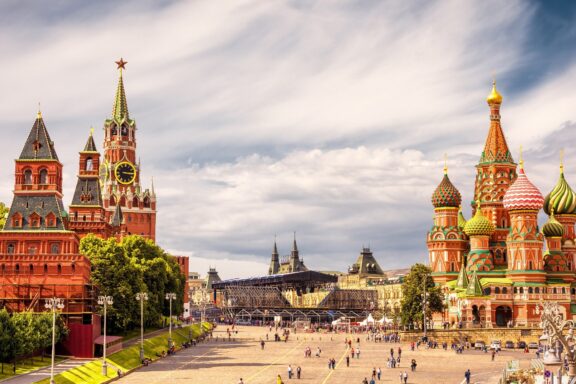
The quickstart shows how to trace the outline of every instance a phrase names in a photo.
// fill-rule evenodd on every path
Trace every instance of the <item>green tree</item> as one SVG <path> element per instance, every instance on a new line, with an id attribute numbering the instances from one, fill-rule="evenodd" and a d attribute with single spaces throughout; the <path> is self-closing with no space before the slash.
<path id="1" fill-rule="evenodd" d="M 81 240 L 80 247 L 80 252 L 88 257 L 92 264 L 91 281 L 98 289 L 100 295 L 112 295 L 115 303 L 108 308 L 107 316 L 108 324 L 111 333 L 124 332 L 132 328 L 139 323 L 139 306 L 135 299 L 136 293 L 146 289 L 142 277 L 142 273 L 126 256 L 122 247 L 112 238 L 105 241 L 90 234 Z"/>
<path id="2" fill-rule="evenodd" d="M 423 321 L 423 305 L 424 287 L 426 287 L 426 297 L 427 301 L 426 312 L 426 319 L 430 320 L 433 312 L 441 312 L 444 308 L 442 295 L 439 287 L 436 287 L 431 276 L 431 269 L 423 264 L 414 264 L 406 277 L 402 285 L 401 320 L 402 324 L 408 326 L 413 326 L 416 324 L 422 327 Z"/>
<path id="3" fill-rule="evenodd" d="M 4 363 L 8 363 L 14 359 L 16 351 L 16 345 L 14 335 L 14 328 L 10 314 L 4 309 L 0 310 L 0 311 L 0 356 L 1 372 L 4 373 Z"/>
<path id="4" fill-rule="evenodd" d="M 2 202 L 0 202 L 0 230 L 3 229 L 4 226 L 10 209 Z"/>
<path id="5" fill-rule="evenodd" d="M 38 338 L 35 329 L 33 316 L 31 312 L 12 313 L 12 321 L 14 329 L 14 332 L 13 336 L 15 340 L 15 353 L 16 357 L 25 357 L 32 354 L 38 347 Z M 16 366 L 16 361 L 14 363 Z"/>
<path id="6" fill-rule="evenodd" d="M 43 312 L 34 316 L 34 332 L 36 340 L 37 348 L 41 350 L 43 359 L 46 351 L 52 344 L 52 336 L 53 316 L 51 312 Z M 64 320 L 59 314 L 57 314 L 56 321 L 56 342 L 62 341 L 67 336 L 69 332 Z"/>

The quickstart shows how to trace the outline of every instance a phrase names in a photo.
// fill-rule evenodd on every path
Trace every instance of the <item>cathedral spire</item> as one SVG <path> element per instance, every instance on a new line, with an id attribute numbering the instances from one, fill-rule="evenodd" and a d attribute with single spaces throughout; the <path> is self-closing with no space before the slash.
<path id="1" fill-rule="evenodd" d="M 502 101 L 502 97 L 496 88 L 496 81 L 494 80 L 491 92 L 487 98 L 487 102 L 490 109 L 490 127 L 487 139 L 480 160 L 480 164 L 493 163 L 507 163 L 514 164 L 513 159 L 510 152 L 500 123 L 500 108 Z"/>
<path id="2" fill-rule="evenodd" d="M 114 102 L 112 114 L 112 119 L 117 122 L 121 122 L 124 120 L 129 120 L 129 116 L 124 86 L 123 82 L 122 71 L 125 70 L 125 66 L 127 63 L 122 58 L 116 62 L 119 72 L 119 77 L 115 100 Z"/>
<path id="3" fill-rule="evenodd" d="M 296 232 L 294 232 L 293 245 L 292 249 L 292 253 L 297 255 L 298 253 L 298 249 L 296 239 Z"/>

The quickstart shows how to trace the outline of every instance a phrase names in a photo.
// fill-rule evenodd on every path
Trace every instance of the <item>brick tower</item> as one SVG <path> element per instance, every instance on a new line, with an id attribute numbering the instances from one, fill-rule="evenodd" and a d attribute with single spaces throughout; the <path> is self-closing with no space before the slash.
<path id="1" fill-rule="evenodd" d="M 102 197 L 107 223 L 112 222 L 119 205 L 126 228 L 126 234 L 137 234 L 155 241 L 156 207 L 156 197 L 153 185 L 148 189 L 142 189 L 140 163 L 137 159 L 136 152 L 136 121 L 130 118 L 127 103 L 123 81 L 123 72 L 126 62 L 121 59 L 116 63 L 118 66 L 119 76 L 116 94 L 111 117 L 104 122 L 104 159 L 99 166 L 100 185 L 102 189 Z"/>

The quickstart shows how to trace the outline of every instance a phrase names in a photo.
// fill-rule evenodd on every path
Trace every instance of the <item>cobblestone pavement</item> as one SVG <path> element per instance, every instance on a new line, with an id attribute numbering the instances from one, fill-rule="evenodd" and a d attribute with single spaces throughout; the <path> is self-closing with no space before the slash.
<path id="1" fill-rule="evenodd" d="M 421 384 L 458 384 L 462 382 L 465 369 L 470 368 L 473 375 L 472 383 L 497 383 L 505 362 L 518 358 L 524 368 L 535 355 L 509 351 L 501 352 L 492 363 L 490 354 L 474 351 L 466 351 L 460 356 L 451 351 L 422 349 L 411 352 L 407 344 L 402 344 L 402 360 L 399 368 L 386 368 L 386 360 L 392 346 L 397 352 L 398 344 L 366 342 L 365 337 L 360 335 L 360 358 L 351 359 L 347 368 L 345 357 L 349 353 L 344 346 L 344 339 L 350 335 L 295 334 L 288 342 L 267 342 L 263 351 L 259 344 L 260 338 L 265 338 L 268 329 L 257 327 L 239 327 L 237 341 L 222 341 L 227 327 L 221 326 L 213 333 L 220 341 L 207 342 L 196 347 L 187 349 L 136 371 L 118 381 L 118 383 L 223 383 L 237 384 L 241 377 L 246 384 L 276 384 L 275 378 L 280 374 L 284 383 L 360 384 L 366 376 L 370 381 L 372 369 L 380 367 L 382 371 L 382 379 L 376 383 L 400 383 L 399 376 L 401 372 L 408 371 L 408 383 Z M 289 363 L 294 372 L 299 365 L 302 369 L 302 378 L 289 380 L 287 373 Z M 416 372 L 411 372 L 409 366 L 411 359 L 416 359 L 418 365 Z M 332 370 L 327 367 L 330 358 L 336 359 L 336 369 Z M 312 357 L 304 358 L 304 350 L 308 345 L 312 351 Z M 322 350 L 321 357 L 314 356 L 318 347 Z M 268 336 L 273 339 L 273 334 Z"/>

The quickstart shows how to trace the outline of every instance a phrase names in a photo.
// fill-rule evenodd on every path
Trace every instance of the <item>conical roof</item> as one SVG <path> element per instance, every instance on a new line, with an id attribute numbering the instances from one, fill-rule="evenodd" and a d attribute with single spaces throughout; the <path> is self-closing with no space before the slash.
<path id="1" fill-rule="evenodd" d="M 484 216 L 481 210 L 480 204 L 478 204 L 474 217 L 467 221 L 464 227 L 464 232 L 469 236 L 489 236 L 493 234 L 495 230 L 493 223 Z"/>
<path id="2" fill-rule="evenodd" d="M 465 289 L 468 287 L 469 281 L 464 263 L 463 262 L 458 276 L 456 287 L 461 289 Z"/>
<path id="3" fill-rule="evenodd" d="M 544 199 L 544 210 L 549 216 L 552 208 L 556 214 L 572 214 L 576 213 L 576 194 L 569 185 L 565 178 L 563 170 L 563 166 L 561 166 L 560 175 L 557 183 L 550 193 Z"/>
<path id="4" fill-rule="evenodd" d="M 494 163 L 506 163 L 513 164 L 514 162 L 510 152 L 500 123 L 499 109 L 502 101 L 502 97 L 496 89 L 495 81 L 493 83 L 492 90 L 487 100 L 492 112 L 489 132 L 486 140 L 484 149 L 481 155 L 479 164 Z"/>
<path id="5" fill-rule="evenodd" d="M 118 204 L 114 213 L 111 221 L 111 225 L 114 227 L 120 227 L 123 222 L 123 215 L 122 210 L 119 204 Z"/>
<path id="6" fill-rule="evenodd" d="M 474 271 L 472 277 L 472 278 L 469 283 L 466 290 L 466 295 L 469 296 L 483 296 L 483 290 L 476 271 Z"/>
<path id="7" fill-rule="evenodd" d="M 518 177 L 505 194 L 503 200 L 504 207 L 508 210 L 538 210 L 542 208 L 544 203 L 544 199 L 539 189 L 530 182 L 525 173 L 522 164 L 520 170 Z"/>
<path id="8" fill-rule="evenodd" d="M 84 148 L 82 152 L 97 152 L 97 149 L 93 138 L 92 129 L 88 138 Z"/>
<path id="9" fill-rule="evenodd" d="M 467 221 L 466 220 L 462 212 L 461 208 L 460 208 L 458 216 L 458 224 L 459 228 L 463 229 L 465 226 Z"/>
<path id="10" fill-rule="evenodd" d="M 448 207 L 459 207 L 461 203 L 461 195 L 457 188 L 452 184 L 446 172 L 445 172 L 442 180 L 434 192 L 431 199 L 432 203 L 435 208 Z"/>
<path id="11" fill-rule="evenodd" d="M 58 160 L 58 157 L 54 148 L 54 144 L 49 135 L 40 112 L 38 112 L 37 117 L 22 150 L 19 160 Z"/>
<path id="12" fill-rule="evenodd" d="M 129 114 L 127 105 L 127 101 L 124 87 L 123 80 L 122 72 L 123 66 L 119 68 L 119 77 L 115 99 L 112 112 L 112 119 L 119 123 L 125 120 L 128 121 L 129 119 Z"/>

